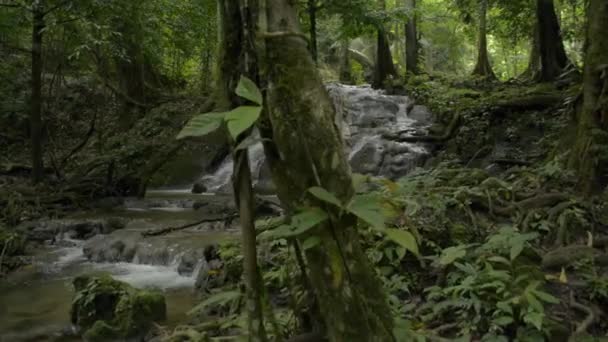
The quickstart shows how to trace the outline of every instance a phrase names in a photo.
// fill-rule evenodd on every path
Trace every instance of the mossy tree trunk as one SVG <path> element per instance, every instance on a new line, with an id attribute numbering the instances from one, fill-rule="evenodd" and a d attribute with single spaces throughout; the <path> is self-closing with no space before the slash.
<path id="1" fill-rule="evenodd" d="M 351 67 L 350 60 L 350 44 L 349 40 L 345 38 L 340 42 L 339 55 L 339 81 L 344 84 L 348 84 L 352 83 Z"/>
<path id="2" fill-rule="evenodd" d="M 405 51 L 406 55 L 406 71 L 414 75 L 419 74 L 419 49 L 417 27 L 416 0 L 405 0 L 405 7 L 408 12 L 409 17 L 405 27 L 406 45 Z"/>
<path id="3" fill-rule="evenodd" d="M 553 0 L 537 0 L 536 4 L 537 6 L 536 10 L 540 58 L 540 71 L 536 78 L 537 81 L 546 82 L 553 81 L 561 75 L 570 62 L 569 61 L 566 54 L 561 34 L 560 25 L 556 14 Z"/>
<path id="4" fill-rule="evenodd" d="M 310 38 L 310 50 L 314 61 L 317 62 L 318 60 L 318 54 L 317 31 L 317 15 L 318 7 L 317 0 L 308 0 L 307 9 L 309 17 L 310 33 L 309 32 Z"/>
<path id="5" fill-rule="evenodd" d="M 479 0 L 479 14 L 478 37 L 478 52 L 477 61 L 473 71 L 473 75 L 482 77 L 486 79 L 494 79 L 496 78 L 491 66 L 487 46 L 487 18 L 488 0 Z"/>
<path id="6" fill-rule="evenodd" d="M 588 194 L 598 191 L 602 191 L 608 184 L 608 54 L 608 40 L 604 37 L 608 29 L 608 2 L 604 0 L 591 0 L 589 5 L 588 12 L 587 42 L 585 59 L 583 91 L 583 105 L 578 117 L 578 130 L 577 139 L 570 160 L 571 165 L 578 170 L 582 188 Z"/>
<path id="7" fill-rule="evenodd" d="M 377 35 L 377 41 L 376 60 L 374 76 L 372 86 L 376 89 L 384 87 L 386 80 L 390 77 L 395 77 L 397 74 L 393 61 L 389 42 L 386 31 L 383 24 L 379 24 Z M 378 0 L 378 4 L 379 10 L 384 11 L 386 10 L 386 0 Z"/>
<path id="8" fill-rule="evenodd" d="M 44 15 L 44 0 L 35 0 L 32 5 L 32 11 L 33 19 L 32 30 L 31 91 L 30 131 L 31 143 L 32 171 L 32 182 L 37 183 L 42 180 L 44 172 L 42 138 L 43 140 L 42 115 L 42 74 L 43 60 L 42 54 L 43 34 L 45 26 Z"/>
<path id="9" fill-rule="evenodd" d="M 343 151 L 343 140 L 334 122 L 335 110 L 316 68 L 300 30 L 294 2 L 289 0 L 267 0 L 267 35 L 265 41 L 265 56 L 261 61 L 262 69 L 266 71 L 266 109 L 263 122 L 259 126 L 263 137 L 270 139 L 265 144 L 265 150 L 279 197 L 288 211 L 293 212 L 306 205 L 324 206 L 307 193 L 307 189 L 313 186 L 321 186 L 334 194 L 343 201 L 347 201 L 354 193 L 349 165 Z M 354 216 L 340 215 L 339 209 L 327 207 L 331 218 L 330 222 L 322 224 L 310 233 L 319 238 L 320 243 L 305 252 L 306 263 L 310 269 L 311 283 L 318 300 L 330 341 L 368 342 L 373 341 L 394 342 L 392 316 L 381 285 L 360 244 Z"/>

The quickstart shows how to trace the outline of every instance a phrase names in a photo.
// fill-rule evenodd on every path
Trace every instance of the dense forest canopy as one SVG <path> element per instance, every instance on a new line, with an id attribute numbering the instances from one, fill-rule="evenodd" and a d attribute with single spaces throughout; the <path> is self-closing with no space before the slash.
<path id="1" fill-rule="evenodd" d="M 0 0 L 0 337 L 0 341 L 362 341 L 604 341 L 608 339 L 608 43 L 608 0 Z"/>

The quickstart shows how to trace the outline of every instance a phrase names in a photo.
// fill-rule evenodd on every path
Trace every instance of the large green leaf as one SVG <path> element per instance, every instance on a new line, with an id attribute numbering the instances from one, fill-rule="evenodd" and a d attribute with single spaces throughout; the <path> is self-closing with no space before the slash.
<path id="1" fill-rule="evenodd" d="M 251 80 L 244 76 L 242 76 L 236 89 L 236 94 L 257 104 L 261 106 L 263 103 L 263 98 L 261 93 L 259 89 L 255 83 Z"/>
<path id="2" fill-rule="evenodd" d="M 233 139 L 236 140 L 240 134 L 253 126 L 258 119 L 262 111 L 262 107 L 256 106 L 241 106 L 227 113 L 225 120 L 226 120 L 229 132 Z"/>
<path id="3" fill-rule="evenodd" d="M 381 230 L 385 228 L 385 216 L 383 213 L 383 209 L 378 198 L 376 196 L 368 195 L 359 195 L 354 197 L 346 209 L 368 224 L 373 228 Z"/>
<path id="4" fill-rule="evenodd" d="M 288 238 L 297 236 L 307 232 L 329 218 L 327 213 L 319 208 L 309 208 L 293 216 L 290 224 L 282 225 L 275 229 L 270 231 L 262 236 L 264 237 L 277 239 L 278 238 Z"/>
<path id="5" fill-rule="evenodd" d="M 226 117 L 226 113 L 219 112 L 221 113 L 211 113 L 201 114 L 196 116 L 190 120 L 180 132 L 177 137 L 177 139 L 181 139 L 187 137 L 196 137 L 203 136 L 212 132 L 218 129 L 221 125 L 225 117 Z"/>
<path id="6" fill-rule="evenodd" d="M 337 206 L 341 208 L 342 208 L 342 204 L 341 202 L 336 196 L 329 192 L 325 189 L 320 187 L 313 187 L 307 190 L 317 198 L 323 201 Z"/>
<path id="7" fill-rule="evenodd" d="M 410 232 L 402 230 L 390 228 L 385 231 L 388 238 L 393 241 L 397 243 L 414 254 L 419 255 L 418 245 L 414 236 Z"/>
<path id="8" fill-rule="evenodd" d="M 468 246 L 464 245 L 459 245 L 444 249 L 440 257 L 439 262 L 441 265 L 446 266 L 451 264 L 458 259 L 462 258 L 462 257 L 466 256 L 466 250 Z"/>

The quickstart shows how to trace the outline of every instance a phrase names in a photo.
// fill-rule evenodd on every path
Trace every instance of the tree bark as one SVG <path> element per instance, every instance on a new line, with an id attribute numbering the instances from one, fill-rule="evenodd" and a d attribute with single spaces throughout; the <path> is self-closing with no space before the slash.
<path id="1" fill-rule="evenodd" d="M 393 61 L 388 38 L 383 24 L 379 24 L 377 35 L 376 67 L 374 75 L 374 79 L 372 83 L 372 87 L 378 89 L 384 87 L 386 82 L 389 77 L 394 77 L 397 75 Z M 379 9 L 383 11 L 386 10 L 386 4 L 385 0 L 378 0 Z"/>
<path id="2" fill-rule="evenodd" d="M 570 165 L 578 170 L 582 189 L 588 194 L 595 192 L 601 192 L 608 184 L 608 153 L 606 149 L 608 145 L 608 64 L 608 42 L 605 38 L 605 34 L 608 30 L 608 3 L 604 0 L 591 0 L 588 9 L 588 24 L 583 86 L 583 105 L 578 117 L 578 130 L 577 139 L 570 157 Z"/>
<path id="3" fill-rule="evenodd" d="M 219 73 L 216 97 L 216 102 L 221 105 L 223 110 L 233 108 L 243 104 L 243 100 L 234 93 L 242 74 L 256 80 L 256 70 L 255 51 L 250 50 L 255 46 L 252 31 L 255 13 L 245 4 L 240 1 L 228 0 L 218 0 L 218 26 L 220 34 Z M 264 322 L 262 300 L 262 289 L 264 285 L 258 271 L 256 244 L 256 234 L 254 222 L 254 202 L 250 164 L 247 149 L 243 149 L 234 152 L 233 184 L 235 201 L 239 212 L 242 240 L 242 244 L 244 279 L 247 297 L 246 308 L 248 315 L 248 324 L 249 342 L 262 342 L 267 340 Z M 243 134 L 234 142 L 235 146 L 247 135 Z"/>
<path id="4" fill-rule="evenodd" d="M 536 11 L 539 36 L 539 41 L 541 68 L 536 81 L 548 82 L 557 79 L 563 72 L 566 67 L 570 64 L 565 51 L 560 29 L 560 25 L 556 14 L 553 0 L 537 0 L 537 7 Z"/>
<path id="5" fill-rule="evenodd" d="M 487 16 L 488 0 L 479 0 L 479 10 L 478 53 L 476 65 L 473 71 L 473 75 L 480 76 L 487 79 L 495 79 L 496 77 L 493 71 L 489 60 L 489 56 L 487 48 Z"/>
<path id="6" fill-rule="evenodd" d="M 42 136 L 43 132 L 42 125 L 42 55 L 43 31 L 45 27 L 44 16 L 44 0 L 34 0 L 32 7 L 33 18 L 32 35 L 32 49 L 31 84 L 32 88 L 31 101 L 30 124 L 31 147 L 32 167 L 32 182 L 37 183 L 42 180 L 44 171 L 43 158 Z"/>
<path id="7" fill-rule="evenodd" d="M 405 0 L 405 7 L 408 12 L 409 17 L 406 26 L 405 30 L 406 42 L 406 47 L 405 51 L 406 55 L 406 71 L 414 75 L 419 74 L 419 48 L 417 32 L 416 0 Z"/>
<path id="8" fill-rule="evenodd" d="M 352 81 L 350 58 L 350 54 L 349 47 L 350 43 L 348 39 L 343 39 L 340 44 L 339 57 L 339 79 L 340 83 L 347 84 L 351 84 L 353 80 Z"/>
<path id="9" fill-rule="evenodd" d="M 349 164 L 343 152 L 343 142 L 334 121 L 335 110 L 308 50 L 306 41 L 299 35 L 300 31 L 293 0 L 267 0 L 267 32 L 288 32 L 297 34 L 274 35 L 266 39 L 266 55 L 262 62 L 267 72 L 266 110 L 263 121 L 259 126 L 262 136 L 271 140 L 265 142 L 265 152 L 279 197 L 287 211 L 292 212 L 306 205 L 324 206 L 306 192 L 311 186 L 322 186 L 345 202 L 354 194 Z M 384 292 L 360 244 L 354 216 L 340 215 L 338 208 L 326 208 L 332 219 L 316 227 L 311 234 L 319 238 L 321 243 L 305 251 L 306 262 L 310 269 L 311 282 L 327 329 L 327 336 L 330 341 L 395 341 L 392 333 L 393 321 Z"/>
<path id="10" fill-rule="evenodd" d="M 317 28 L 317 12 L 318 8 L 317 5 L 316 0 L 308 0 L 308 10 L 310 25 L 310 50 L 314 61 L 318 63 Z"/>

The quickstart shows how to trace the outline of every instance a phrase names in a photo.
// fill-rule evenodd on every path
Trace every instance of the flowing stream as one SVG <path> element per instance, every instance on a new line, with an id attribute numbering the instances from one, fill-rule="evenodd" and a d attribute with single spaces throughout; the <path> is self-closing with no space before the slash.
<path id="1" fill-rule="evenodd" d="M 167 301 L 169 326 L 186 319 L 186 314 L 197 301 L 195 286 L 199 274 L 205 270 L 206 247 L 237 236 L 238 227 L 218 222 L 161 236 L 144 238 L 141 233 L 145 230 L 179 226 L 225 212 L 232 201 L 231 197 L 220 194 L 230 192 L 230 179 L 232 172 L 232 161 L 227 157 L 215 171 L 200 178 L 210 193 L 198 195 L 189 194 L 189 189 L 149 191 L 145 200 L 127 199 L 122 207 L 108 212 L 81 213 L 65 220 L 35 223 L 38 234 L 47 234 L 49 240 L 36 251 L 31 265 L 11 274 L 0 282 L 0 341 L 48 341 L 50 337 L 70 330 L 69 313 L 73 294 L 72 281 L 75 276 L 84 273 L 107 273 L 138 288 L 155 288 L 164 291 Z M 326 87 L 335 103 L 337 115 L 335 122 L 342 134 L 349 160 L 354 172 L 394 178 L 401 177 L 423 163 L 430 152 L 424 145 L 400 142 L 398 137 L 425 134 L 432 116 L 424 106 L 415 106 L 407 96 L 390 96 L 370 88 L 331 84 Z M 77 226 L 84 221 L 91 226 L 109 218 L 121 219 L 127 222 L 124 228 L 102 234 L 97 233 L 75 239 L 63 231 L 65 227 Z M 262 145 L 258 144 L 249 149 L 249 154 L 256 186 L 271 187 Z"/>

